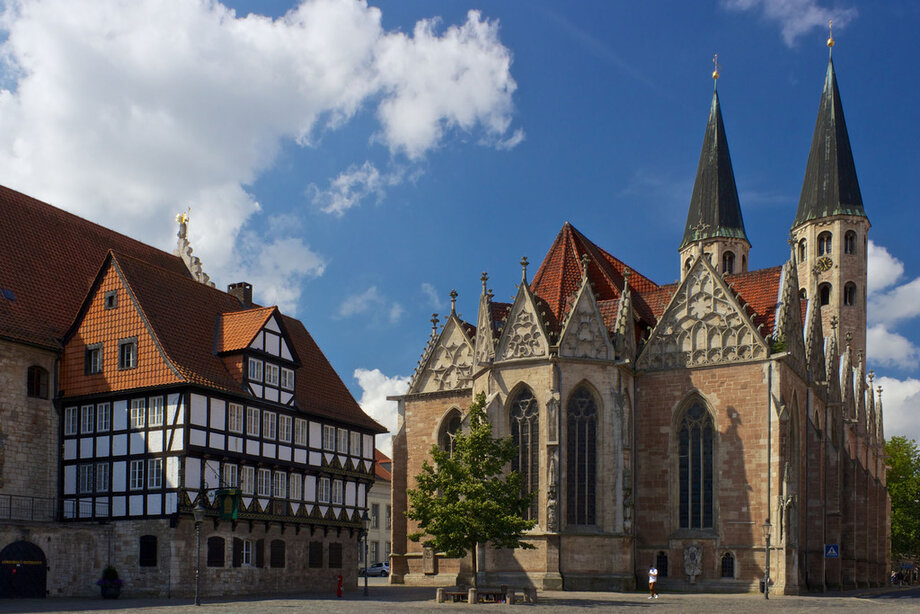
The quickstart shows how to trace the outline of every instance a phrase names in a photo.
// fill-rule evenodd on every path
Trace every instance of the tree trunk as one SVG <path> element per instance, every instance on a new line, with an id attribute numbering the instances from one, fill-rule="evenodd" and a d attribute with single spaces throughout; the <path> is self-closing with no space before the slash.
<path id="1" fill-rule="evenodd" d="M 472 554 L 472 567 L 473 571 L 472 580 L 472 585 L 474 588 L 478 588 L 478 577 L 477 560 L 478 544 L 474 544 L 471 550 Z"/>

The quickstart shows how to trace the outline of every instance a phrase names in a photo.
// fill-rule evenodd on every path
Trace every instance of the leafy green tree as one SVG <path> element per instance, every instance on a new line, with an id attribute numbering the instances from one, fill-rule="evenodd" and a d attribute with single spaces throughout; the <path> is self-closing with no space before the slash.
<path id="1" fill-rule="evenodd" d="M 891 545 L 893 557 L 915 558 L 920 556 L 920 490 L 920 450 L 916 441 L 902 436 L 896 436 L 888 440 L 885 444 L 887 471 L 887 485 L 891 501 Z"/>
<path id="2" fill-rule="evenodd" d="M 505 468 L 518 452 L 511 438 L 498 439 L 492 438 L 492 428 L 484 409 L 486 397 L 480 393 L 470 408 L 468 416 L 468 432 L 459 432 L 455 435 L 453 454 L 433 445 L 430 451 L 432 463 L 424 462 L 420 473 L 416 476 L 417 488 L 408 490 L 410 508 L 406 514 L 408 518 L 417 522 L 420 530 L 408 536 L 413 540 L 457 559 L 472 551 L 473 583 L 475 587 L 477 571 L 477 544 L 489 542 L 494 548 L 511 548 L 534 549 L 533 545 L 523 541 L 525 532 L 535 526 L 536 521 L 525 519 L 533 496 L 525 491 L 522 477 L 517 471 L 506 472 Z"/>

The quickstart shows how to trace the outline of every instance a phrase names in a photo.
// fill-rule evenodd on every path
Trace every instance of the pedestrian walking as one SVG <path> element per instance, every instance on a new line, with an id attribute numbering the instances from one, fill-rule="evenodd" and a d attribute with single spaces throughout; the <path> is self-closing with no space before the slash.
<path id="1" fill-rule="evenodd" d="M 648 599 L 658 598 L 659 596 L 657 588 L 658 571 L 654 564 L 651 564 L 648 572 L 649 578 L 649 589 L 650 593 Z"/>

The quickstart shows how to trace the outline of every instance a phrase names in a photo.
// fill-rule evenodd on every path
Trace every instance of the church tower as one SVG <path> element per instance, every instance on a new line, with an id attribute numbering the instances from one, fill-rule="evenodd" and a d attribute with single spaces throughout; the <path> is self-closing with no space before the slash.
<path id="1" fill-rule="evenodd" d="M 815 299 L 820 308 L 824 330 L 831 330 L 831 319 L 838 318 L 841 337 L 851 333 L 853 352 L 865 352 L 867 297 L 867 254 L 869 221 L 864 210 L 832 59 L 828 65 L 798 209 L 791 231 L 795 249 L 801 295 Z M 831 49 L 835 43 L 830 36 L 827 44 Z"/>
<path id="2" fill-rule="evenodd" d="M 682 281 L 701 251 L 708 256 L 709 261 L 719 273 L 738 273 L 747 271 L 750 245 L 745 232 L 717 91 L 715 87 L 684 233 L 679 249 Z M 719 77 L 718 63 L 712 77 L 716 85 Z"/>

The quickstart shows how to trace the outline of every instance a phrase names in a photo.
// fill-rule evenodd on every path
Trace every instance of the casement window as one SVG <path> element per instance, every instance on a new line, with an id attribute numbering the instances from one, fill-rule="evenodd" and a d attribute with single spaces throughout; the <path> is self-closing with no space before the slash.
<path id="1" fill-rule="evenodd" d="M 596 521 L 596 490 L 597 406 L 594 396 L 588 388 L 582 386 L 575 391 L 569 401 L 567 409 L 567 456 L 567 524 L 572 525 L 594 525 Z"/>
<path id="2" fill-rule="evenodd" d="M 86 375 L 101 373 L 103 369 L 103 344 L 94 344 L 86 346 L 85 357 L 85 366 L 84 370 Z"/>
<path id="3" fill-rule="evenodd" d="M 299 474 L 290 474 L 290 483 L 289 494 L 291 500 L 298 501 L 302 499 L 302 476 Z"/>
<path id="4" fill-rule="evenodd" d="M 81 464 L 78 468 L 78 493 L 92 493 L 94 489 L 94 485 L 93 464 Z"/>
<path id="5" fill-rule="evenodd" d="M 95 491 L 98 493 L 108 492 L 110 487 L 110 468 L 109 463 L 105 462 L 96 464 L 95 487 Z"/>
<path id="6" fill-rule="evenodd" d="M 109 310 L 117 308 L 117 298 L 118 294 L 117 290 L 113 290 L 105 293 L 103 301 L 105 310 Z"/>
<path id="7" fill-rule="evenodd" d="M 341 505 L 343 502 L 343 484 L 342 480 L 334 480 L 332 483 L 332 503 L 336 505 Z"/>
<path id="8" fill-rule="evenodd" d="M 371 528 L 375 529 L 379 529 L 379 506 L 378 502 L 373 504 L 371 504 L 371 511 L 370 515 L 371 521 Z"/>
<path id="9" fill-rule="evenodd" d="M 294 443 L 297 445 L 306 446 L 307 442 L 307 421 L 302 419 L 296 418 L 294 421 Z"/>
<path id="10" fill-rule="evenodd" d="M 106 432 L 110 430 L 111 426 L 111 407 L 110 403 L 101 403 L 96 406 L 96 426 L 97 432 Z"/>
<path id="11" fill-rule="evenodd" d="M 254 545 L 252 540 L 242 540 L 242 564 L 246 566 L 253 566 L 254 562 L 253 557 L 253 545 Z"/>
<path id="12" fill-rule="evenodd" d="M 139 540 L 139 545 L 138 564 L 142 567 L 157 567 L 157 537 L 153 535 L 142 535 Z"/>
<path id="13" fill-rule="evenodd" d="M 37 365 L 31 365 L 27 371 L 27 394 L 29 397 L 46 399 L 48 396 L 48 386 L 49 378 L 48 371 L 42 367 Z"/>
<path id="14" fill-rule="evenodd" d="M 329 546 L 329 568 L 338 569 L 342 568 L 343 554 L 343 548 L 341 543 L 331 543 Z"/>
<path id="15" fill-rule="evenodd" d="M 243 466 L 241 469 L 241 475 L 240 486 L 242 494 L 249 495 L 254 495 L 255 477 L 255 468 L 251 466 Z"/>
<path id="16" fill-rule="evenodd" d="M 271 497 L 271 471 L 268 469 L 259 469 L 258 474 L 258 495 L 264 497 Z"/>
<path id="17" fill-rule="evenodd" d="M 247 435 L 254 436 L 259 436 L 260 414 L 260 409 L 252 407 L 247 407 L 247 412 L 246 429 Z"/>
<path id="18" fill-rule="evenodd" d="M 370 543 L 370 551 L 369 555 L 372 562 L 379 562 L 379 542 L 375 541 Z"/>
<path id="19" fill-rule="evenodd" d="M 73 435 L 77 434 L 78 420 L 77 407 L 66 407 L 64 411 L 64 435 Z"/>
<path id="20" fill-rule="evenodd" d="M 130 429 L 142 429 L 145 425 L 145 414 L 146 410 L 145 403 L 146 399 L 141 398 L 139 399 L 131 399 L 130 418 Z"/>
<path id="21" fill-rule="evenodd" d="M 265 383 L 274 386 L 278 386 L 279 380 L 279 369 L 278 365 L 267 363 L 265 365 Z"/>
<path id="22" fill-rule="evenodd" d="M 156 458 L 148 460 L 148 488 L 153 489 L 162 487 L 163 462 L 162 458 Z"/>
<path id="23" fill-rule="evenodd" d="M 224 463 L 223 468 L 222 486 L 229 488 L 239 488 L 239 471 L 237 465 L 230 463 Z"/>
<path id="24" fill-rule="evenodd" d="M 137 340 L 133 338 L 129 339 L 120 340 L 118 346 L 118 369 L 131 369 L 137 367 Z"/>
<path id="25" fill-rule="evenodd" d="M 282 389 L 289 390 L 294 390 L 294 370 L 282 367 L 280 375 L 280 384 Z"/>
<path id="26" fill-rule="evenodd" d="M 277 414 L 266 411 L 263 414 L 263 426 L 262 437 L 268 439 L 276 439 L 277 418 Z"/>
<path id="27" fill-rule="evenodd" d="M 291 442 L 292 432 L 292 417 L 282 414 L 278 416 L 278 439 L 283 442 Z"/>
<path id="28" fill-rule="evenodd" d="M 512 440 L 517 450 L 517 454 L 512 458 L 511 469 L 521 474 L 523 483 L 523 493 L 530 494 L 537 492 L 539 487 L 539 412 L 537 402 L 532 392 L 525 387 L 517 395 L 511 405 L 510 417 Z M 526 519 L 536 518 L 536 502 L 534 501 L 526 513 Z"/>
<path id="29" fill-rule="evenodd" d="M 361 456 L 361 434 L 358 432 L 351 432 L 351 438 L 350 453 L 352 456 L 359 457 Z"/>
<path id="30" fill-rule="evenodd" d="M 348 431 L 345 429 L 337 429 L 337 450 L 339 453 L 346 454 L 348 453 L 348 444 L 349 440 L 348 435 Z"/>
<path id="31" fill-rule="evenodd" d="M 148 427 L 163 426 L 164 414 L 164 398 L 161 396 L 158 396 L 149 398 L 148 423 Z"/>
<path id="32" fill-rule="evenodd" d="M 240 404 L 230 403 L 229 406 L 228 430 L 232 433 L 243 433 L 243 406 Z"/>
<path id="33" fill-rule="evenodd" d="M 281 499 L 286 498 L 287 494 L 286 490 L 287 484 L 287 474 L 281 471 L 275 471 L 273 484 L 272 497 Z"/>
<path id="34" fill-rule="evenodd" d="M 317 502 L 329 504 L 330 500 L 330 478 L 321 477 L 317 482 Z"/>
<path id="35" fill-rule="evenodd" d="M 143 489 L 144 483 L 144 460 L 130 460 L 129 481 L 129 490 L 138 490 Z"/>
<path id="36" fill-rule="evenodd" d="M 335 427 L 327 425 L 323 425 L 323 449 L 329 451 L 335 451 Z"/>
<path id="37" fill-rule="evenodd" d="M 687 409 L 680 423 L 678 438 L 679 523 L 681 529 L 707 529 L 713 527 L 713 458 L 714 436 L 713 420 L 708 411 L 700 404 L 696 403 Z"/>
<path id="38" fill-rule="evenodd" d="M 385 526 L 386 529 L 390 529 L 392 520 L 392 505 L 386 505 Z"/>
<path id="39" fill-rule="evenodd" d="M 85 405 L 81 407 L 81 414 L 80 429 L 81 433 L 92 433 L 94 428 L 94 417 L 95 409 L 93 405 Z"/>
<path id="40" fill-rule="evenodd" d="M 263 378 L 263 363 L 260 359 L 248 358 L 248 370 L 249 380 L 254 381 L 261 382 Z"/>

